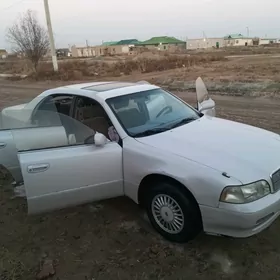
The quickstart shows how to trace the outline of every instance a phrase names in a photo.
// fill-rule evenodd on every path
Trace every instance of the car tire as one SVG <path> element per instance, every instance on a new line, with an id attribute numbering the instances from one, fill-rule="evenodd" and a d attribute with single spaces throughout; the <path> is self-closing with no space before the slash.
<path id="1" fill-rule="evenodd" d="M 184 243 L 194 239 L 202 230 L 202 222 L 199 207 L 196 201 L 188 191 L 182 189 L 175 184 L 164 182 L 160 182 L 153 187 L 148 193 L 145 201 L 147 214 L 152 225 L 158 233 L 159 233 L 166 239 L 173 242 Z"/>

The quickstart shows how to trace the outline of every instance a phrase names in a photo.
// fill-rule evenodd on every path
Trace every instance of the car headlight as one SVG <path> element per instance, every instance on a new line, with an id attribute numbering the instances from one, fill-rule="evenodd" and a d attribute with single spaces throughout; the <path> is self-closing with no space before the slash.
<path id="1" fill-rule="evenodd" d="M 237 204 L 242 204 L 252 202 L 257 200 L 271 193 L 269 184 L 264 180 L 263 180 L 245 185 L 235 186 L 228 186 L 223 190 L 221 195 L 220 197 L 220 201 L 223 202 Z"/>

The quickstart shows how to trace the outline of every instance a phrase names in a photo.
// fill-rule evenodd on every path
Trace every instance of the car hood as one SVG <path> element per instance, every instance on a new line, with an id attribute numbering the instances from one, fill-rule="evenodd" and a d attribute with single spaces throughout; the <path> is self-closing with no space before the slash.
<path id="1" fill-rule="evenodd" d="M 280 167 L 280 135 L 255 127 L 235 122 L 222 119 L 205 116 L 186 125 L 162 133 L 142 138 L 137 138 L 138 141 L 142 143 L 199 163 L 234 177 L 243 183 L 247 183 L 262 179 L 268 179 L 270 175 Z"/>

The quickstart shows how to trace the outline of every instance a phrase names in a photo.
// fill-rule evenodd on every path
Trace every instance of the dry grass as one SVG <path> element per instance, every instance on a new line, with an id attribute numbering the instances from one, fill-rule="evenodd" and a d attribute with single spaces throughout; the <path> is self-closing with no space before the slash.
<path id="1" fill-rule="evenodd" d="M 280 52 L 280 47 L 278 44 L 274 46 L 263 45 L 263 46 L 244 47 L 231 47 L 224 49 L 223 48 L 223 52 L 226 52 L 228 56 L 229 55 L 239 55 L 266 54 L 279 54 Z"/>
<path id="2" fill-rule="evenodd" d="M 31 80 L 61 80 L 65 81 L 72 80 L 79 80 L 96 77 L 118 77 L 135 73 L 149 73 L 153 72 L 179 68 L 188 68 L 199 65 L 210 63 L 214 61 L 221 61 L 226 59 L 221 54 L 191 55 L 183 55 L 155 54 L 151 53 L 148 55 L 141 55 L 134 57 L 129 57 L 125 59 L 119 59 L 107 61 L 106 59 L 101 59 L 97 60 L 93 59 L 88 59 L 82 60 L 72 59 L 59 61 L 59 72 L 55 73 L 52 68 L 52 62 L 42 61 L 39 66 L 37 73 L 32 73 L 28 61 L 24 60 L 10 60 L 0 62 L 0 73 L 17 74 L 27 74 Z"/>
<path id="3" fill-rule="evenodd" d="M 32 80 L 79 80 L 96 77 L 119 77 L 136 73 L 147 73 L 163 71 L 171 69 L 196 67 L 194 66 L 204 65 L 208 67 L 211 62 L 220 61 L 224 61 L 226 56 L 235 55 L 273 54 L 280 54 L 280 46 L 276 45 L 274 46 L 270 45 L 268 46 L 242 47 L 230 47 L 218 49 L 196 50 L 189 50 L 184 54 L 174 54 L 152 51 L 145 52 L 133 57 L 124 56 L 104 57 L 87 58 L 82 60 L 78 58 L 68 58 L 59 60 L 60 73 L 54 73 L 52 69 L 52 64 L 50 59 L 42 61 L 36 74 L 32 73 L 31 66 L 28 61 L 16 58 L 0 61 L 0 73 L 15 74 L 28 74 Z M 248 67 L 248 71 L 256 71 L 252 67 Z"/>
<path id="4" fill-rule="evenodd" d="M 40 80 L 81 80 L 88 77 L 119 77 L 125 75 L 129 75 L 133 73 L 149 73 L 153 72 L 179 68 L 187 68 L 199 65 L 210 63 L 214 61 L 221 61 L 226 59 L 220 55 L 163 55 L 162 56 L 148 57 L 141 57 L 128 58 L 122 61 L 110 63 L 101 61 L 87 60 L 69 60 L 64 62 L 60 62 L 58 73 L 53 72 L 51 63 L 45 62 L 41 63 L 37 73 L 33 73 L 30 77 L 31 79 Z"/>
<path id="5" fill-rule="evenodd" d="M 28 61 L 24 60 L 17 60 L 11 59 L 13 60 L 0 60 L 0 73 L 11 74 L 23 74 L 21 73 L 27 74 L 31 73 L 31 66 Z"/>
<path id="6" fill-rule="evenodd" d="M 140 78 L 159 85 L 168 87 L 169 89 L 178 90 L 194 90 L 194 80 L 200 75 L 207 84 L 209 90 L 220 94 L 224 93 L 230 95 L 237 94 L 239 95 L 280 97 L 280 88 L 279 84 L 280 80 L 280 56 L 276 55 L 258 55 L 260 56 L 229 57 L 227 61 L 219 61 L 208 64 L 200 65 L 191 68 L 191 71 L 184 71 L 180 69 L 164 72 L 160 75 L 156 73 L 151 74 L 150 77 L 142 77 Z"/>
<path id="7" fill-rule="evenodd" d="M 198 54 L 211 54 L 209 53 L 216 54 L 221 54 L 226 56 L 231 55 L 245 55 L 266 54 L 280 54 L 280 44 L 274 44 L 276 45 L 271 44 L 273 45 L 252 46 L 248 46 L 248 47 L 243 46 L 237 47 L 238 46 L 233 47 L 229 47 L 217 49 L 213 48 L 214 49 L 208 49 L 204 50 L 202 49 L 196 50 L 190 50 L 187 52 L 191 53 Z"/>

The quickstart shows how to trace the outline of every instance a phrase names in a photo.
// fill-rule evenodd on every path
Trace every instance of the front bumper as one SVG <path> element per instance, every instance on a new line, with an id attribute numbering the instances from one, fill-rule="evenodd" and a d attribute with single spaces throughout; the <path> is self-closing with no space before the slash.
<path id="1" fill-rule="evenodd" d="M 204 231 L 208 233 L 213 234 L 244 238 L 245 237 L 249 237 L 262 231 L 271 225 L 280 214 L 280 191 L 278 192 L 267 196 L 254 202 L 246 204 L 238 204 L 220 203 L 218 208 L 216 208 L 200 205 L 203 223 Z"/>

